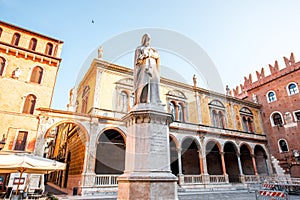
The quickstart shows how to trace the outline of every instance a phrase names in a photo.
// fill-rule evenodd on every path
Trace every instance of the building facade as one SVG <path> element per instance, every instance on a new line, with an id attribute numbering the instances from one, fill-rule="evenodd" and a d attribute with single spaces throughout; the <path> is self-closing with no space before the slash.
<path id="1" fill-rule="evenodd" d="M 50 108 L 51 104 L 54 87 L 58 70 L 61 60 L 60 55 L 63 42 L 35 32 L 1 21 L 0 22 L 0 88 L 1 92 L 0 99 L 0 129 L 2 130 L 0 138 L 3 150 L 15 150 L 33 152 L 35 147 L 36 135 L 38 124 L 38 112 L 35 108 L 42 107 Z"/>
<path id="2" fill-rule="evenodd" d="M 269 65 L 270 75 L 266 76 L 264 67 L 260 72 L 256 71 L 256 81 L 252 80 L 252 75 L 250 74 L 248 78 L 246 76 L 244 84 L 233 90 L 234 96 L 238 98 L 256 102 L 262 105 L 262 115 L 263 123 L 268 140 L 268 146 L 272 155 L 278 161 L 280 166 L 284 169 L 285 173 L 289 174 L 293 177 L 300 177 L 300 160 L 299 153 L 300 149 L 299 145 L 300 135 L 300 95 L 299 91 L 300 81 L 300 62 L 296 62 L 293 53 L 292 53 L 289 58 L 284 57 L 285 68 L 280 68 L 277 60 L 274 65 Z"/>
<path id="3" fill-rule="evenodd" d="M 217 93 L 197 87 L 197 82 L 194 78 L 194 86 L 188 85 L 168 79 L 161 78 L 160 96 L 166 112 L 172 113 L 174 121 L 170 126 L 169 142 L 171 159 L 170 166 L 173 174 L 179 177 L 178 183 L 182 188 L 193 187 L 203 188 L 208 187 L 230 187 L 234 183 L 258 182 L 260 177 L 264 177 L 272 174 L 271 160 L 268 152 L 266 136 L 263 130 L 259 104 L 238 99 L 231 96 Z M 133 91 L 133 74 L 132 69 L 95 58 L 86 74 L 76 89 L 71 90 L 68 111 L 55 110 L 44 108 L 38 109 L 41 113 L 39 117 L 40 121 L 35 153 L 41 155 L 67 163 L 67 171 L 49 175 L 49 180 L 67 189 L 78 187 L 81 194 L 90 194 L 105 191 L 117 190 L 117 177 L 123 173 L 125 163 L 126 127 L 122 119 L 129 111 L 134 102 Z"/>

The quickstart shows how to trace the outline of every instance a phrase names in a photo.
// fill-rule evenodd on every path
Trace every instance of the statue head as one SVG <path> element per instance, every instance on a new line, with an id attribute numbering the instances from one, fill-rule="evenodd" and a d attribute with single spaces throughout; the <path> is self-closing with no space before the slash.
<path id="1" fill-rule="evenodd" d="M 141 44 L 143 45 L 141 46 L 149 46 L 150 42 L 150 35 L 146 34 L 144 34 L 142 38 Z"/>

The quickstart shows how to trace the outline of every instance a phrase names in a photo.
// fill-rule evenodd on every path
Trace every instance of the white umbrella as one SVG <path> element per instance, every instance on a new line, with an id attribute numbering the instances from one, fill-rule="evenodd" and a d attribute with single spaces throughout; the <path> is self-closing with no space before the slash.
<path id="1" fill-rule="evenodd" d="M 23 173 L 46 174 L 59 170 L 65 170 L 66 166 L 66 164 L 38 156 L 34 155 L 30 153 L 24 152 L 4 151 L 0 151 L 0 173 L 11 173 L 20 172 L 19 184 L 18 184 L 17 188 L 16 193 L 18 193 L 19 186 L 21 178 Z"/>

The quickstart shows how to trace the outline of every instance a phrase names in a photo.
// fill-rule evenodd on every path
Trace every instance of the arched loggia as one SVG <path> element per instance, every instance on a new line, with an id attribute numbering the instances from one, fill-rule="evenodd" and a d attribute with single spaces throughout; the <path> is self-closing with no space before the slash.
<path id="1" fill-rule="evenodd" d="M 243 174 L 248 175 L 255 175 L 254 169 L 253 165 L 252 156 L 249 149 L 247 145 L 243 144 L 240 148 L 240 157 L 242 166 Z"/>
<path id="2" fill-rule="evenodd" d="M 211 141 L 207 143 L 206 148 L 206 158 L 208 174 L 211 175 L 221 175 L 223 174 L 222 167 L 222 163 L 221 159 L 220 150 L 218 144 L 213 141 Z"/>
<path id="3" fill-rule="evenodd" d="M 125 140 L 120 132 L 114 129 L 108 129 L 103 132 L 100 136 L 98 140 L 96 153 L 95 172 L 97 174 L 122 174 L 124 170 L 125 166 Z"/>
<path id="4" fill-rule="evenodd" d="M 255 160 L 256 162 L 257 170 L 258 174 L 263 175 L 268 175 L 267 157 L 267 155 L 265 151 L 260 145 L 256 145 L 254 149 Z"/>
<path id="5" fill-rule="evenodd" d="M 176 144 L 172 137 L 169 138 L 170 152 L 170 167 L 173 174 L 177 176 L 179 173 L 179 168 L 178 157 L 178 153 L 177 149 Z"/>
<path id="6" fill-rule="evenodd" d="M 65 188 L 71 189 L 78 186 L 78 182 L 82 182 L 82 176 L 81 176 L 84 171 L 84 162 L 86 155 L 86 147 L 85 145 L 88 140 L 87 132 L 82 125 L 72 122 L 65 121 L 56 124 L 49 129 L 45 135 L 45 140 L 46 142 L 44 146 L 44 157 L 66 163 L 66 171 L 61 171 L 55 172 L 47 175 L 47 181 L 53 182 L 53 183 Z"/>
<path id="7" fill-rule="evenodd" d="M 185 138 L 183 141 L 181 146 L 182 152 L 181 151 L 182 157 L 182 168 L 183 174 L 188 175 L 198 175 L 201 173 L 200 170 L 199 152 L 200 150 L 198 147 L 198 143 L 195 139 L 191 138 Z"/>
<path id="8" fill-rule="evenodd" d="M 224 156 L 226 169 L 227 175 L 228 173 L 229 182 L 240 182 L 240 174 L 238 164 L 237 151 L 234 144 L 231 142 L 227 142 L 224 147 Z"/>

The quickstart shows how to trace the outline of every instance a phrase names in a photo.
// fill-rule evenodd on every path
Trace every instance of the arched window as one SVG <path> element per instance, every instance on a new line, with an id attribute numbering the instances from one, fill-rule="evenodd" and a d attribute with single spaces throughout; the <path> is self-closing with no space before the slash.
<path id="1" fill-rule="evenodd" d="M 225 106 L 220 101 L 216 100 L 212 100 L 209 104 L 209 105 L 211 116 L 212 125 L 215 127 L 221 128 L 225 128 L 226 127 L 225 116 Z"/>
<path id="2" fill-rule="evenodd" d="M 53 51 L 53 44 L 49 43 L 47 43 L 45 53 L 46 54 L 51 56 Z"/>
<path id="3" fill-rule="evenodd" d="M 36 101 L 36 96 L 31 94 L 27 96 L 25 100 L 22 113 L 29 114 L 33 114 L 34 112 Z"/>
<path id="4" fill-rule="evenodd" d="M 15 33 L 13 36 L 11 44 L 17 46 L 18 46 L 20 39 L 20 34 L 19 33 Z"/>
<path id="5" fill-rule="evenodd" d="M 218 119 L 217 112 L 214 110 L 212 110 L 212 124 L 214 127 L 218 127 Z"/>
<path id="6" fill-rule="evenodd" d="M 248 121 L 246 116 L 243 116 L 242 119 L 243 130 L 246 132 L 248 132 Z"/>
<path id="7" fill-rule="evenodd" d="M 119 109 L 123 112 L 127 112 L 128 110 L 128 96 L 126 92 L 124 91 L 122 91 L 120 97 L 120 108 L 122 109 Z"/>
<path id="8" fill-rule="evenodd" d="M 224 115 L 220 110 L 218 115 L 219 127 L 221 128 L 225 128 L 224 119 L 225 121 L 224 116 Z"/>
<path id="9" fill-rule="evenodd" d="M 176 120 L 176 112 L 174 102 L 169 102 L 169 113 L 171 113 L 173 117 L 174 120 Z"/>
<path id="10" fill-rule="evenodd" d="M 276 101 L 276 96 L 275 92 L 271 91 L 269 93 L 268 91 L 267 98 L 269 103 L 272 102 Z"/>
<path id="11" fill-rule="evenodd" d="M 278 142 L 279 147 L 279 151 L 282 152 L 288 152 L 289 151 L 288 146 L 286 140 L 282 139 L 281 138 Z"/>
<path id="12" fill-rule="evenodd" d="M 274 125 L 281 125 L 279 126 L 283 125 L 283 121 L 281 115 L 278 113 L 274 113 L 272 117 Z"/>
<path id="13" fill-rule="evenodd" d="M 240 110 L 240 114 L 242 119 L 243 131 L 247 132 L 254 133 L 255 131 L 253 120 L 253 114 L 250 109 L 249 109 L 245 107 L 244 107 Z"/>
<path id="14" fill-rule="evenodd" d="M 30 80 L 30 82 L 36 83 L 40 84 L 42 79 L 43 73 L 43 68 L 42 68 L 38 66 L 37 66 L 33 68 Z"/>
<path id="15" fill-rule="evenodd" d="M 297 85 L 295 83 L 291 83 L 287 86 L 288 94 L 289 95 L 293 95 L 299 93 L 299 91 Z"/>
<path id="16" fill-rule="evenodd" d="M 30 40 L 29 47 L 29 49 L 35 51 L 36 49 L 37 43 L 37 39 L 33 38 Z"/>
<path id="17" fill-rule="evenodd" d="M 0 57 L 0 76 L 3 76 L 4 71 L 5 67 L 6 61 L 3 57 Z"/>
<path id="18" fill-rule="evenodd" d="M 183 110 L 182 105 L 180 104 L 178 104 L 178 120 L 182 122 L 184 121 Z"/>

